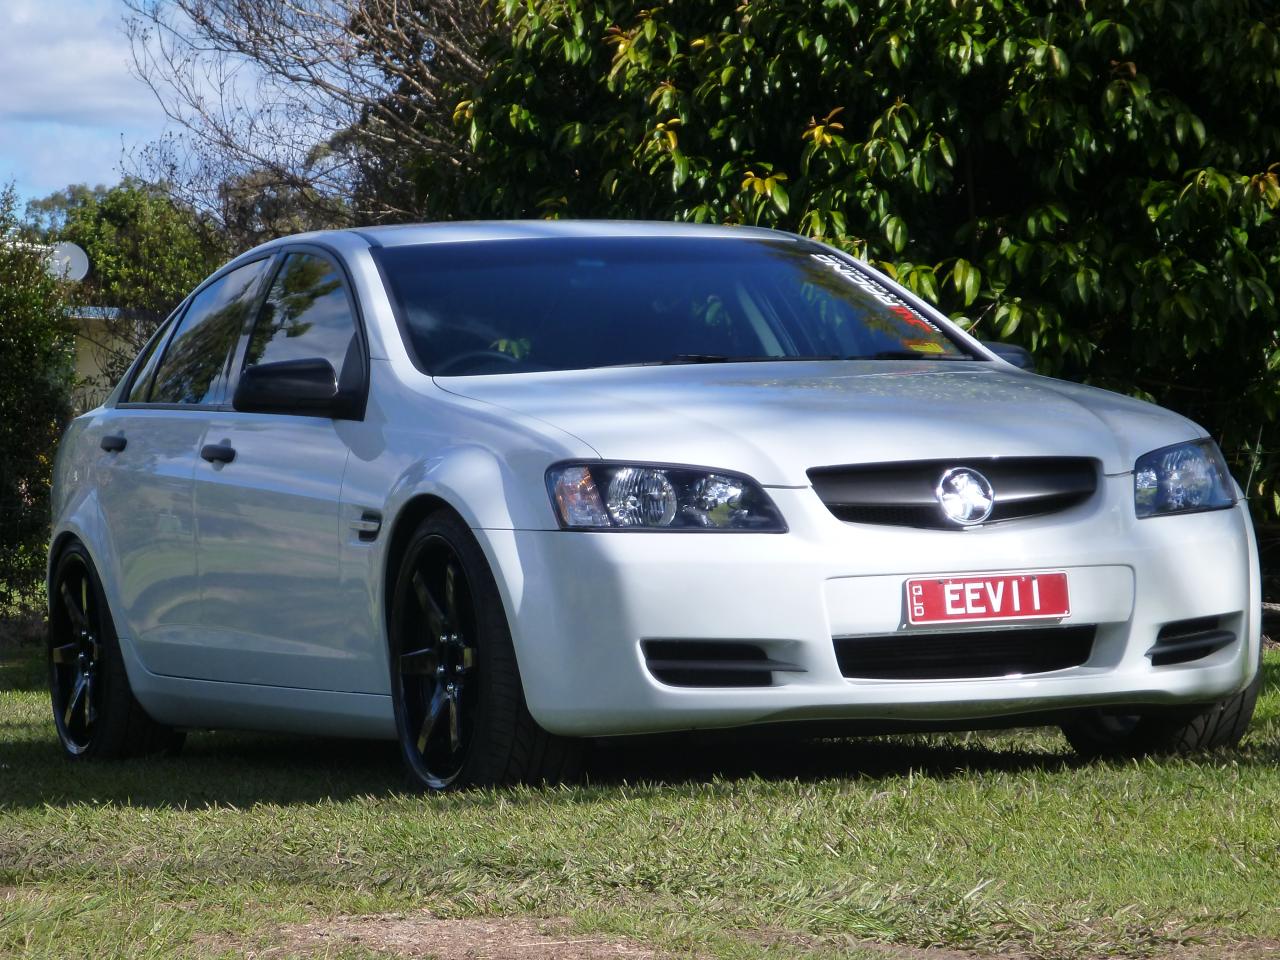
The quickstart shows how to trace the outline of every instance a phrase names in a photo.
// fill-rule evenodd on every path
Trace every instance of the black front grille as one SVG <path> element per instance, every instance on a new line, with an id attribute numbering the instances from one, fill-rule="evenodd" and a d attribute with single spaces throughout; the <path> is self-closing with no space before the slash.
<path id="1" fill-rule="evenodd" d="M 1096 631 L 1094 625 L 1003 630 L 970 630 L 936 634 L 901 633 L 884 636 L 836 638 L 834 644 L 841 673 L 847 678 L 896 680 L 971 679 L 1043 673 L 1078 666 L 1086 662 L 1090 656 Z"/>
<path id="2" fill-rule="evenodd" d="M 1164 625 L 1159 631 L 1156 643 L 1145 653 L 1154 666 L 1165 666 L 1189 662 L 1200 659 L 1234 642 L 1236 638 L 1235 632 L 1221 627 L 1223 618 L 1214 616 L 1172 622 Z"/>
<path id="3" fill-rule="evenodd" d="M 944 473 L 954 467 L 967 467 L 979 472 L 989 480 L 994 492 L 994 506 L 986 524 L 1054 513 L 1087 501 L 1097 490 L 1098 464 L 1090 458 L 1046 458 L 996 458 L 961 460 L 937 460 L 814 468 L 807 473 L 819 497 L 834 515 L 847 522 L 943 529 L 962 529 L 944 516 L 935 491 Z"/>
<path id="4" fill-rule="evenodd" d="M 761 647 L 750 643 L 715 641 L 669 640 L 649 640 L 643 642 L 642 647 L 650 673 L 659 681 L 672 686 L 693 687 L 748 687 L 771 686 L 774 672 L 804 672 L 803 668 L 791 663 L 770 659 Z"/>

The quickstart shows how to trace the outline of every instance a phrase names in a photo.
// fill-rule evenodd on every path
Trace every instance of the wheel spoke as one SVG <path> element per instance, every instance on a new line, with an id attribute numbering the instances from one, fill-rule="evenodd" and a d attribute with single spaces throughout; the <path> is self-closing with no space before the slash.
<path id="1" fill-rule="evenodd" d="M 88 629 L 87 623 L 90 615 L 88 591 L 88 576 L 82 576 L 81 583 L 81 604 L 80 608 L 87 626 L 83 629 Z"/>
<path id="2" fill-rule="evenodd" d="M 457 605 L 456 590 L 456 569 L 455 565 L 451 559 L 446 568 L 444 589 L 445 593 L 445 608 L 449 623 L 454 630 L 458 629 L 461 622 Z"/>
<path id="3" fill-rule="evenodd" d="M 77 676 L 77 680 L 75 686 L 67 704 L 64 714 L 64 726 L 70 727 L 76 708 L 84 697 L 87 683 L 87 676 L 82 673 Z"/>
<path id="4" fill-rule="evenodd" d="M 417 570 L 413 575 L 412 584 L 420 606 L 426 618 L 428 635 L 434 643 L 446 632 L 446 618 L 427 586 L 421 570 Z"/>
<path id="5" fill-rule="evenodd" d="M 97 718 L 97 702 L 94 679 L 92 675 L 86 675 L 85 682 L 86 726 L 94 724 Z"/>
<path id="6" fill-rule="evenodd" d="M 73 642 L 52 648 L 52 659 L 55 664 L 62 665 L 68 665 L 77 663 L 79 654 L 79 645 Z"/>
<path id="7" fill-rule="evenodd" d="M 78 631 L 87 631 L 87 621 L 83 611 L 76 603 L 65 581 L 60 586 L 60 593 L 66 610 L 72 622 L 73 627 Z"/>
<path id="8" fill-rule="evenodd" d="M 445 692 L 442 686 L 437 686 L 431 700 L 418 737 L 417 746 L 419 754 L 425 754 L 428 743 L 438 720 L 445 707 Z"/>
<path id="9" fill-rule="evenodd" d="M 455 689 L 448 694 L 449 723 L 451 748 L 452 752 L 457 753 L 461 746 L 461 723 L 458 693 Z"/>
<path id="10" fill-rule="evenodd" d="M 424 648 L 400 655 L 400 668 L 401 674 L 406 676 L 417 675 L 435 675 L 438 662 L 437 651 L 433 648 Z"/>

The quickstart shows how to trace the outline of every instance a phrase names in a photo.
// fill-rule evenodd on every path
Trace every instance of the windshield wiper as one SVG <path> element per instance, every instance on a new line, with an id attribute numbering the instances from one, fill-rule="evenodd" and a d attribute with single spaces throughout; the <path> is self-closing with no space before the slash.
<path id="1" fill-rule="evenodd" d="M 613 366 L 647 366 L 693 364 L 786 362 L 839 360 L 847 359 L 839 355 L 772 356 L 762 355 L 750 355 L 738 356 L 718 354 L 677 354 L 665 359 L 612 365 Z"/>
<path id="2" fill-rule="evenodd" d="M 851 356 L 845 359 L 854 360 L 898 360 L 957 361 L 968 361 L 977 359 L 971 356 L 961 355 L 927 353 L 910 350 L 887 350 L 865 355 Z"/>
<path id="3" fill-rule="evenodd" d="M 891 350 L 865 355 L 791 355 L 787 356 L 747 355 L 739 356 L 719 354 L 681 353 L 664 359 L 603 365 L 613 367 L 634 367 L 697 364 L 788 362 L 825 361 L 894 360 L 965 361 L 976 359 L 968 356 L 922 353 L 909 350 Z"/>

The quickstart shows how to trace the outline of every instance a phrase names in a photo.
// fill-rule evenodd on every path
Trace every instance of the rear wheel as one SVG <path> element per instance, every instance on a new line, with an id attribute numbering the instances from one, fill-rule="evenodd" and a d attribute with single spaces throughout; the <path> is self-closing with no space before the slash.
<path id="1" fill-rule="evenodd" d="M 402 756 L 414 785 L 436 791 L 458 787 L 561 780 L 576 772 L 581 744 L 542 731 L 527 710 L 508 626 L 498 591 L 481 548 L 463 522 L 450 512 L 440 511 L 426 518 L 410 536 L 392 595 L 389 626 L 393 703 Z"/>
<path id="2" fill-rule="evenodd" d="M 77 542 L 69 546 L 59 558 L 53 575 L 48 636 L 48 664 L 54 720 L 61 746 L 68 757 L 75 759 L 108 759 L 178 750 L 185 735 L 152 720 L 132 694 L 115 630 L 100 582 L 85 548 Z"/>
<path id="3" fill-rule="evenodd" d="M 1262 670 L 1260 664 L 1253 680 L 1245 689 L 1231 697 L 1215 703 L 1182 709 L 1163 709 L 1136 713 L 1120 709 L 1096 709 L 1083 712 L 1061 729 L 1075 751 L 1086 758 L 1129 758 L 1150 755 L 1190 754 L 1238 746 L 1251 720 L 1262 683 Z"/>

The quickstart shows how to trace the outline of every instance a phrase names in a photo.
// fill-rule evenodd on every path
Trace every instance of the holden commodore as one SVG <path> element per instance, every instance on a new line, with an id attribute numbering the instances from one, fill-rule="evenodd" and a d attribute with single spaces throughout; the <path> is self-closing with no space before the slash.
<path id="1" fill-rule="evenodd" d="M 818 721 L 861 732 L 1057 725 L 1085 756 L 1202 749 L 1237 743 L 1250 719 L 1260 682 L 1260 595 L 1256 546 L 1246 505 L 1214 442 L 1192 421 L 1144 402 L 1030 373 L 1024 352 L 980 342 L 869 265 L 813 241 L 769 230 L 645 223 L 530 222 L 407 226 L 306 234 L 270 242 L 235 259 L 195 290 L 159 330 L 108 399 L 72 423 L 57 455 L 49 571 L 49 662 L 54 718 L 64 752 L 85 760 L 176 749 L 186 728 L 242 728 L 398 740 L 413 782 L 425 789 L 563 777 L 589 737 Z"/>

